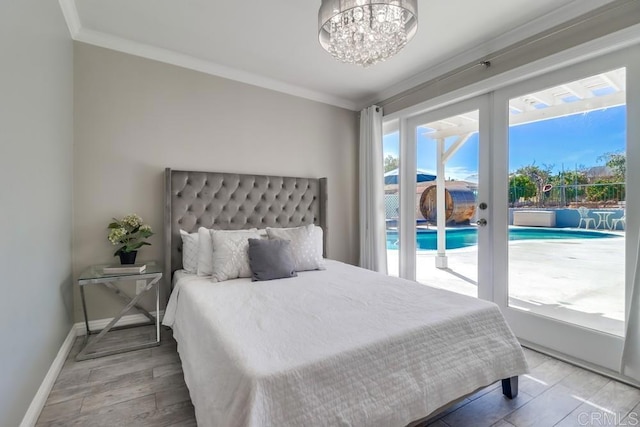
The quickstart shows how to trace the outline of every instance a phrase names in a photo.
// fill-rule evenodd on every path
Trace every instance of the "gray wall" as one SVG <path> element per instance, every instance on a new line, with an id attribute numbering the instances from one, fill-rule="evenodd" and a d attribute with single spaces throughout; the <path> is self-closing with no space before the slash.
<path id="1" fill-rule="evenodd" d="M 329 228 L 328 257 L 353 263 L 358 260 L 357 173 L 357 114 L 351 111 L 133 56 L 76 42 L 75 47 L 75 134 L 74 157 L 74 274 L 94 262 L 114 262 L 113 253 L 115 249 L 106 239 L 106 226 L 111 218 L 134 212 L 138 214 L 158 232 L 138 255 L 141 260 L 162 259 L 163 189 L 163 168 L 317 177 L 329 177 Z M 87 294 L 91 319 L 112 317 L 121 305 L 109 295 L 91 288 Z M 76 294 L 75 320 L 82 320 L 81 307 Z"/>
<path id="2" fill-rule="evenodd" d="M 0 52 L 2 56 L 0 70 L 0 195 L 0 221 L 3 230 L 0 245 L 1 298 L 0 307 L 0 426 L 18 426 L 71 327 L 72 304 L 71 255 L 72 142 L 73 132 L 73 45 L 57 1 L 25 0 L 3 0 L 0 4 Z"/>

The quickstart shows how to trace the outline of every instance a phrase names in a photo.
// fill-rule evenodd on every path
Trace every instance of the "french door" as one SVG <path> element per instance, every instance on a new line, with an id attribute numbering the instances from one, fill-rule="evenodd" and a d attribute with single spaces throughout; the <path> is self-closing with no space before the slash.
<path id="1" fill-rule="evenodd" d="M 401 121 L 401 135 L 400 154 L 400 198 L 402 205 L 399 233 L 399 252 L 408 256 L 400 256 L 400 275 L 408 278 L 470 296 L 491 299 L 490 278 L 490 269 L 478 267 L 491 264 L 491 252 L 489 248 L 491 223 L 487 219 L 489 211 L 488 197 L 489 175 L 489 153 L 490 105 L 488 96 L 481 96 Z"/>
<path id="2" fill-rule="evenodd" d="M 628 130 L 628 121 L 633 81 L 628 76 L 639 75 L 637 65 L 629 60 L 638 55 L 637 47 L 632 54 L 614 54 L 570 67 L 496 91 L 493 104 L 494 129 L 492 142 L 493 180 L 492 204 L 494 208 L 493 252 L 494 301 L 499 305 L 513 330 L 521 340 L 577 358 L 615 371 L 619 369 L 625 333 L 625 316 L 636 251 L 637 234 L 627 227 L 626 216 L 634 216 L 636 204 L 633 186 L 628 187 L 626 170 L 638 161 L 629 142 L 633 140 Z M 532 240 L 515 240 L 513 235 L 528 230 L 539 236 Z"/>
<path id="3" fill-rule="evenodd" d="M 475 98 L 397 120 L 396 126 L 399 161 L 397 197 L 399 205 L 392 242 L 397 275 L 497 303 L 520 341 L 616 371 L 620 365 L 637 251 L 640 195 L 628 179 L 640 169 L 640 124 L 627 118 L 640 117 L 640 79 L 628 76 L 640 76 L 640 49 L 635 47 L 508 86 Z"/>

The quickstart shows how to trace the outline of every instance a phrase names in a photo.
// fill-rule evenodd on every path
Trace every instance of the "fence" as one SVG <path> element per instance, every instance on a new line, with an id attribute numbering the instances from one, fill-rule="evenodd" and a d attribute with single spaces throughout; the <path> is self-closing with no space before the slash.
<path id="1" fill-rule="evenodd" d="M 395 194 L 385 194 L 384 198 L 385 204 L 386 219 L 394 219 L 398 218 L 399 214 L 399 196 L 396 192 Z"/>
<path id="2" fill-rule="evenodd" d="M 625 183 L 603 183 L 553 186 L 547 191 L 543 193 L 539 201 L 537 195 L 527 198 L 523 196 L 524 190 L 517 187 L 509 187 L 509 208 L 568 208 L 574 210 L 581 205 L 591 209 L 606 208 L 625 208 Z M 399 210 L 399 198 L 397 193 L 389 193 L 384 195 L 386 219 L 397 219 Z M 418 220 L 422 218 L 418 206 L 416 216 Z M 573 217 L 564 226 L 572 226 Z"/>
<path id="3" fill-rule="evenodd" d="M 514 186 L 509 188 L 509 197 L 510 207 L 571 207 L 584 206 L 592 208 L 618 207 L 624 205 L 625 197 L 625 183 L 616 182 L 602 183 L 552 186 L 546 191 L 541 191 L 531 197 L 531 189 Z"/>

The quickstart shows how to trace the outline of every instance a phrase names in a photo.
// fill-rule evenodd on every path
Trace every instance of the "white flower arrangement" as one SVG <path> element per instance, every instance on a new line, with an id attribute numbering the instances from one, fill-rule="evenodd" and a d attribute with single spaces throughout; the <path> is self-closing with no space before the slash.
<path id="1" fill-rule="evenodd" d="M 148 238 L 154 234 L 150 226 L 143 223 L 142 218 L 135 214 L 128 214 L 120 220 L 113 218 L 114 221 L 107 226 L 110 231 L 108 237 L 109 241 L 114 245 L 123 245 L 113 255 L 117 256 L 121 253 L 127 253 L 136 251 L 143 246 L 151 244 L 143 240 Z"/>

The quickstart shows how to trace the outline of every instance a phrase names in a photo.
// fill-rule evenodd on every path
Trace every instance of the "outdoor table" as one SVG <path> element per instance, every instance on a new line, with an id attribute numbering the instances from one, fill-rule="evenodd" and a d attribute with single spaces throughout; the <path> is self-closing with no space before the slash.
<path id="1" fill-rule="evenodd" d="M 613 213 L 613 211 L 593 211 L 593 213 L 597 215 L 599 219 L 597 223 L 595 228 L 598 229 L 602 225 L 602 229 L 609 228 L 610 230 L 609 218 Z"/>

